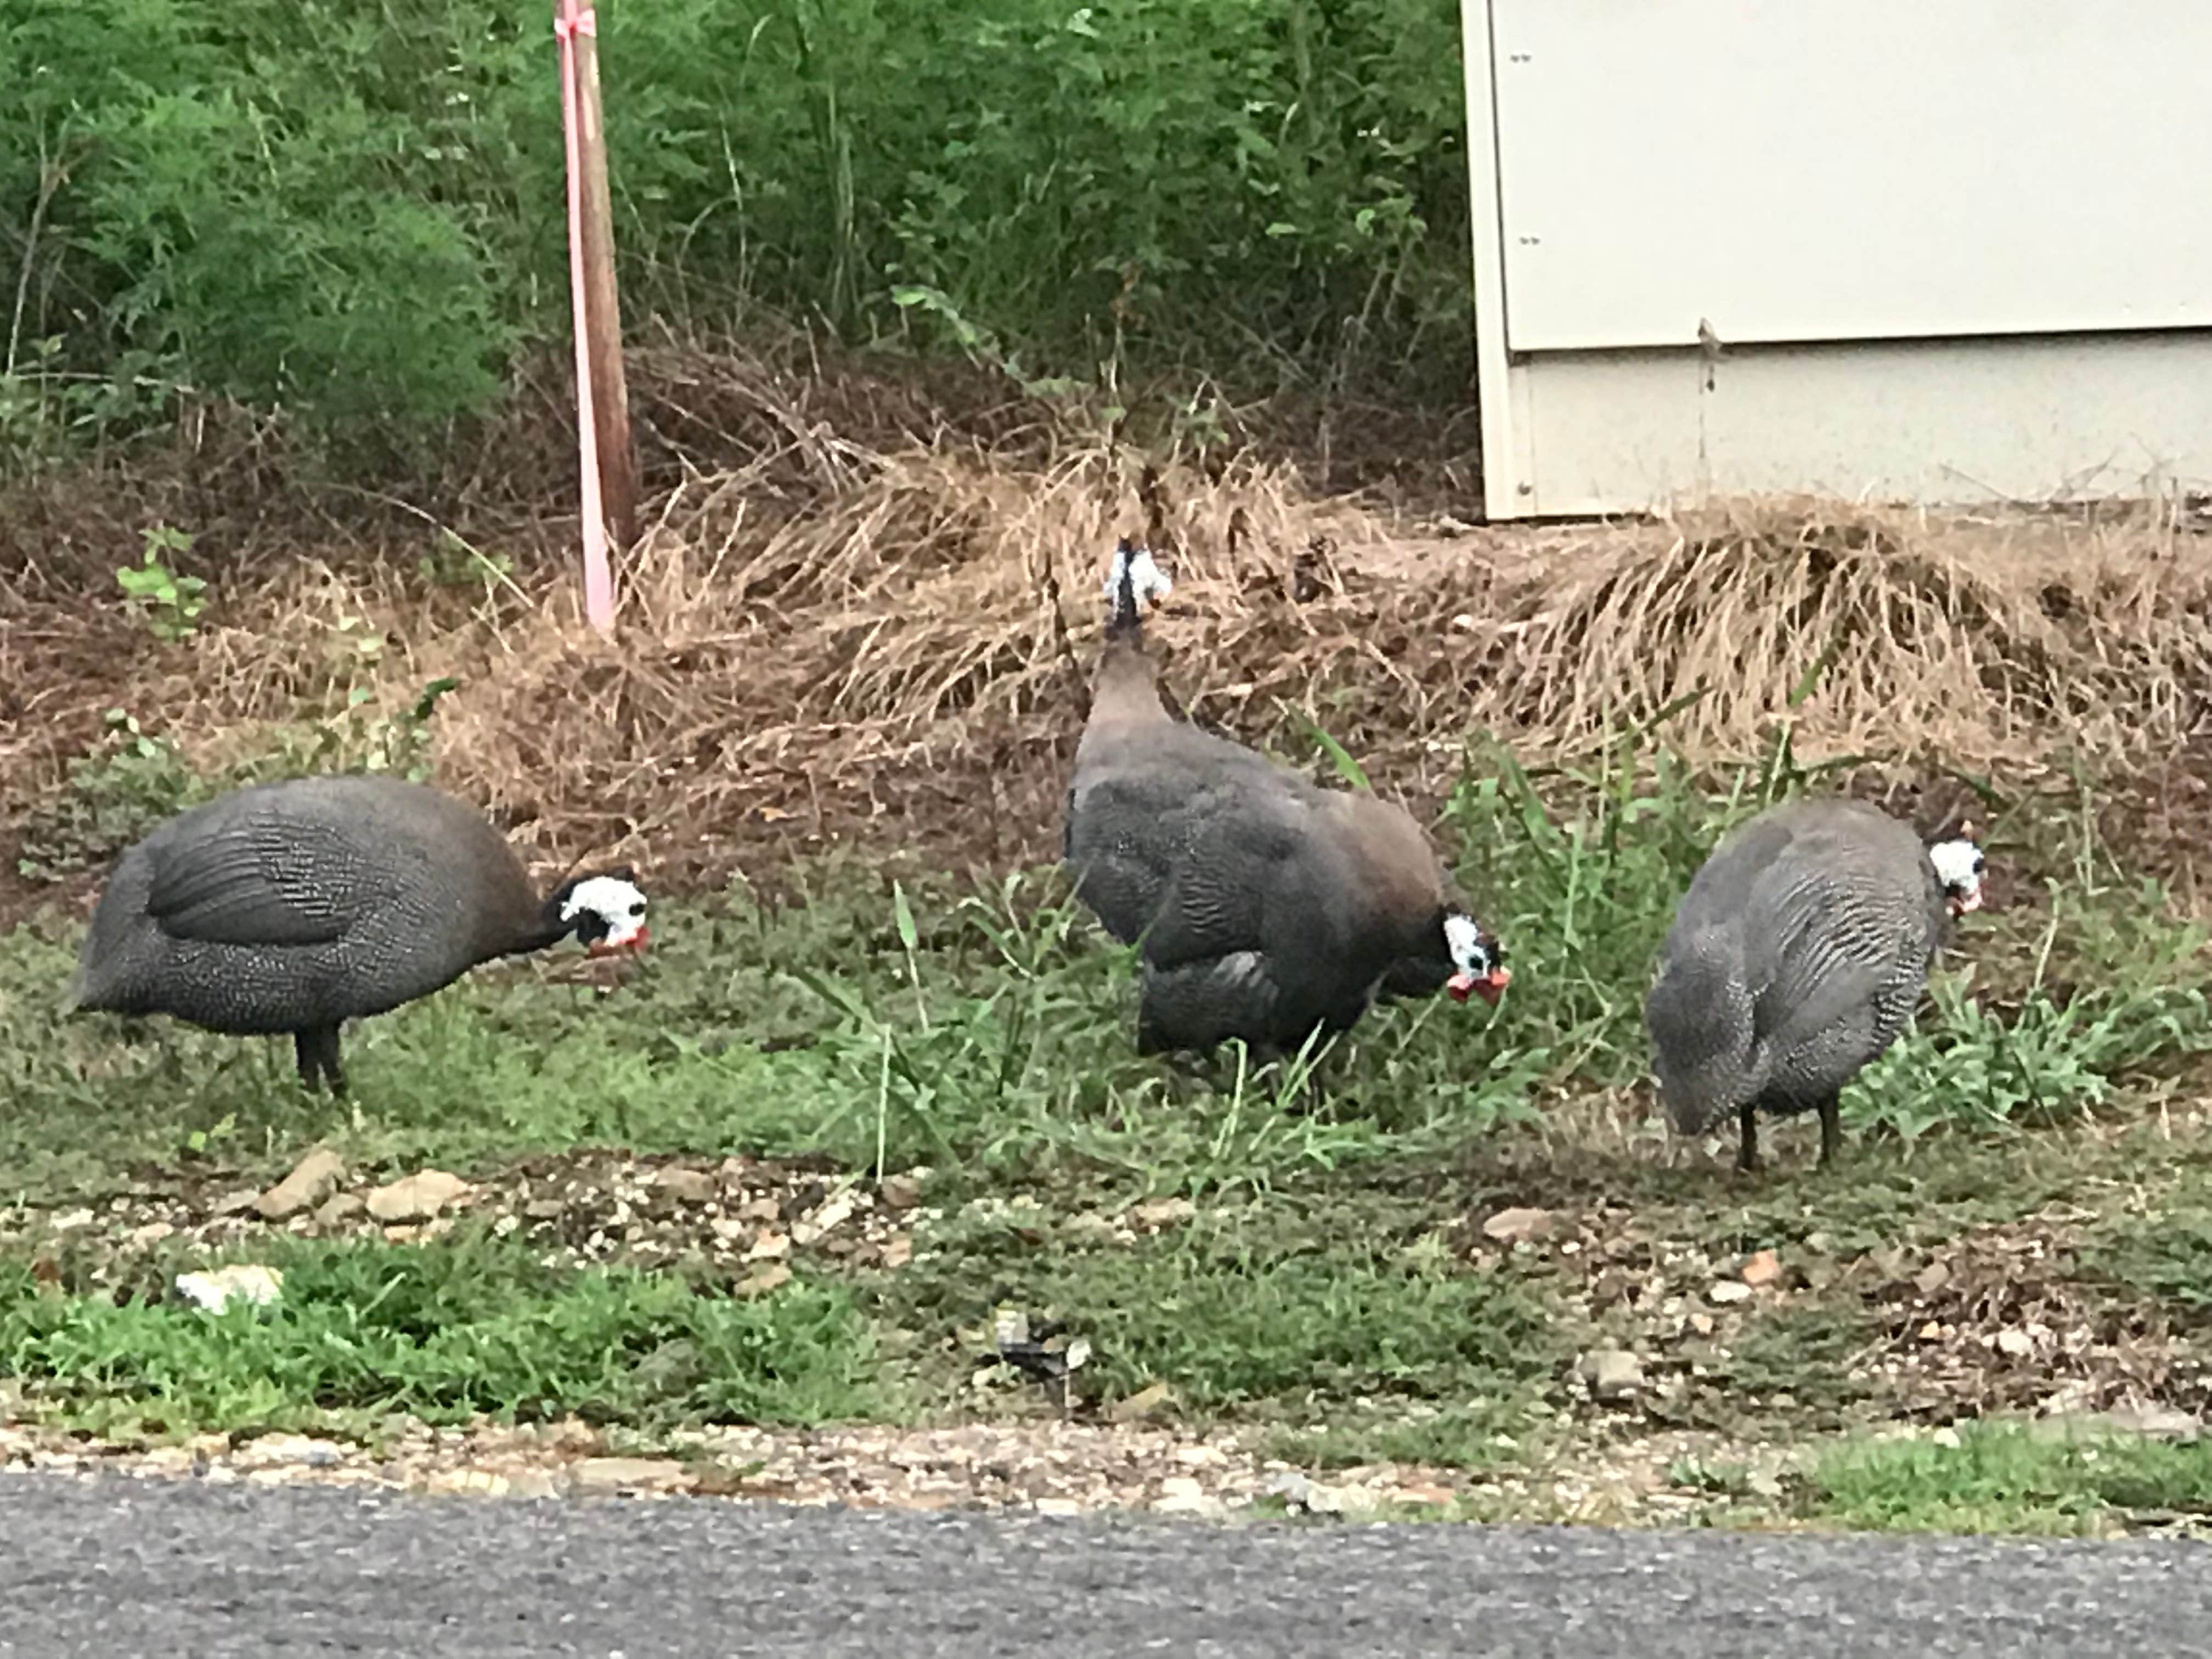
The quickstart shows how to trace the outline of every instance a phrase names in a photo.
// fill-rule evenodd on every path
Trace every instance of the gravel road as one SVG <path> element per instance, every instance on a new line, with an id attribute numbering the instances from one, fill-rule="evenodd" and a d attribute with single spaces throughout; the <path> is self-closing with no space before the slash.
<path id="1" fill-rule="evenodd" d="M 2212 1547 L 2183 1542 L 2057 1544 L 1440 1526 L 1284 1526 L 845 1511 L 703 1501 L 499 1501 L 26 1474 L 0 1476 L 0 1654 L 16 1655 L 612 1655 L 1054 1656 L 1484 1655 L 1703 1659 L 1782 1654 L 2076 1656 L 2197 1651 L 2212 1625 Z"/>

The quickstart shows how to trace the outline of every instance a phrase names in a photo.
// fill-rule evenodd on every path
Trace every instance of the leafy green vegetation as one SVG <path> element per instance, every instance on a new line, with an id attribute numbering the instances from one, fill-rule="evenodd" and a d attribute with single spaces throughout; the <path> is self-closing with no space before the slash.
<path id="1" fill-rule="evenodd" d="M 1465 331 L 1465 191 L 1457 10 L 1444 0 L 1369 0 L 1271 8 L 1131 0 L 1073 9 L 1030 0 L 961 7 L 807 0 L 794 7 L 683 1 L 609 9 L 599 37 L 628 314 L 726 327 L 755 302 L 830 323 L 853 341 L 885 336 L 969 352 L 1044 386 L 1127 356 L 1165 362 L 1194 343 L 1277 373 L 1360 371 L 1457 386 Z M 514 348 L 560 335 L 567 313 L 558 77 L 542 15 L 448 0 L 404 0 L 375 11 L 247 0 L 218 15 L 182 0 L 5 1 L 0 33 L 21 91 L 0 111 L 0 195 L 27 301 L 0 365 L 0 431 L 27 455 L 155 421 L 179 387 L 288 407 L 328 432 L 422 441 L 493 402 Z"/>
<path id="2" fill-rule="evenodd" d="M 2109 1531 L 2136 1510 L 2212 1514 L 2212 1449 L 2110 1434 L 2069 1439 L 2014 1424 L 1964 1425 L 1943 1441 L 1919 1437 L 1848 1444 L 1820 1457 L 1806 1480 L 1802 1501 L 1810 1513 L 1828 1521 L 1864 1528 L 1898 1531 L 2002 1532 L 2070 1535 Z"/>
<path id="3" fill-rule="evenodd" d="M 1259 1407 L 1278 1420 L 1311 1418 L 1313 1403 L 1376 1398 L 1449 1402 L 1509 1395 L 1561 1364 L 1538 1299 L 1511 1279 L 1455 1264 L 1431 1242 L 1394 1239 L 1367 1214 L 1352 1243 L 1337 1237 L 1342 1209 L 1277 1203 L 1217 1211 L 1152 1238 L 1127 1244 L 1073 1243 L 1064 1227 L 1039 1246 L 1024 1212 L 994 1213 L 933 1243 L 933 1254 L 888 1283 L 885 1307 L 907 1327 L 987 1324 L 994 1304 L 1006 1302 L 1043 1313 L 1088 1338 L 1098 1355 L 1096 1384 L 1114 1398 L 1166 1381 L 1186 1406 L 1211 1413 Z"/>
<path id="4" fill-rule="evenodd" d="M 487 1415 L 510 1421 L 566 1414 L 652 1429 L 702 1421 L 811 1423 L 884 1411 L 872 1333 L 843 1290 L 799 1285 L 757 1303 L 696 1293 L 678 1276 L 596 1268 L 568 1273 L 545 1267 L 522 1245 L 477 1237 L 426 1249 L 382 1244 L 286 1241 L 258 1254 L 284 1274 L 282 1300 L 267 1309 L 237 1304 L 216 1316 L 161 1292 L 157 1281 L 126 1288 L 120 1300 L 104 1288 L 43 1285 L 30 1261 L 0 1261 L 0 1357 L 37 1409 L 97 1431 L 142 1434 L 168 1431 L 370 1424 L 393 1413 L 443 1424 Z"/>
<path id="5" fill-rule="evenodd" d="M 1844 1409 L 1875 1392 L 1864 1364 L 1874 1341 L 1873 1320 L 1862 1309 L 1817 1304 L 1758 1316 L 1735 1337 L 1716 1373 L 1731 1392 L 1741 1397 L 1747 1410 L 1794 1406 L 1824 1426 L 1837 1426 Z"/>
<path id="6" fill-rule="evenodd" d="M 2199 1324 L 2212 1314 L 2212 1211 L 2200 1174 L 2195 1185 L 2176 1194 L 2176 1202 L 2148 1216 L 2132 1215 L 2109 1221 L 2087 1255 L 2090 1268 L 2135 1293 L 2151 1297 L 2185 1321 Z"/>

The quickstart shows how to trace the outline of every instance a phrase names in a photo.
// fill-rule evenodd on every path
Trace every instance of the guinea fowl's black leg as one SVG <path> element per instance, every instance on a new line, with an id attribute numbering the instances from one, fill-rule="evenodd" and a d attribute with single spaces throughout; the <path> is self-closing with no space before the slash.
<path id="1" fill-rule="evenodd" d="M 1832 1095 L 1822 1102 L 1819 1108 L 1820 1127 L 1820 1167 L 1826 1168 L 1839 1148 L 1840 1133 L 1838 1097 Z"/>
<path id="2" fill-rule="evenodd" d="M 345 1084 L 340 1062 L 339 1027 L 334 1024 L 304 1029 L 295 1033 L 295 1057 L 302 1084 L 312 1091 L 321 1082 L 333 1097 L 343 1097 Z"/>
<path id="3" fill-rule="evenodd" d="M 1736 1166 L 1740 1171 L 1749 1172 L 1758 1170 L 1759 1161 L 1755 1115 L 1757 1103 L 1747 1102 L 1740 1107 L 1740 1146 Z"/>

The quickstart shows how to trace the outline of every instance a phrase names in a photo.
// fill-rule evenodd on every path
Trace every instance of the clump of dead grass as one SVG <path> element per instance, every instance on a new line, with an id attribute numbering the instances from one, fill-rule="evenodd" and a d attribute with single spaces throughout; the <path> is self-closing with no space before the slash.
<path id="1" fill-rule="evenodd" d="M 58 784 L 111 704 L 163 728 L 194 757 L 228 761 L 302 719 L 389 715 L 438 675 L 460 681 L 432 728 L 441 779 L 484 805 L 549 864 L 620 850 L 678 879 L 715 879 L 758 848 L 863 834 L 1000 861 L 1048 854 L 1103 609 L 1097 582 L 1116 536 L 1143 536 L 1170 564 L 1177 590 L 1152 631 L 1171 691 L 1202 721 L 1267 742 L 1296 708 L 1360 754 L 1382 787 L 1420 803 L 1449 785 L 1470 737 L 1487 727 L 1526 752 L 1556 757 L 1673 708 L 1664 740 L 1714 762 L 1757 753 L 1785 714 L 1808 748 L 1977 767 L 2066 747 L 2123 764 L 2170 748 L 2199 725 L 2212 684 L 2212 544 L 2139 515 L 1946 517 L 1814 501 L 1736 501 L 1656 522 L 1531 529 L 1432 527 L 1373 499 L 1316 494 L 1292 463 L 1252 452 L 1152 453 L 1012 397 L 956 423 L 921 391 L 782 353 L 712 355 L 670 341 L 641 353 L 632 377 L 657 485 L 642 539 L 624 561 L 618 637 L 604 641 L 582 625 L 564 526 L 501 515 L 469 534 L 513 560 L 514 576 L 459 589 L 413 568 L 443 526 L 412 506 L 382 520 L 383 541 L 306 554 L 264 544 L 230 567 L 199 638 L 161 647 L 131 631 L 108 600 L 26 568 L 0 580 L 15 713 L 39 715 L 37 735 L 0 734 L 0 795 L 9 811 Z"/>
<path id="2" fill-rule="evenodd" d="M 2057 742 L 2114 761 L 2171 746 L 2197 726 L 2212 685 L 2212 545 L 2132 514 L 2089 526 L 2048 516 L 1947 517 L 1799 499 L 1731 503 L 1648 529 L 1613 530 L 1563 547 L 1522 574 L 1516 595 L 1487 629 L 1500 647 L 1495 715 L 1505 725 L 1555 733 L 1589 732 L 1624 714 L 1646 718 L 1692 690 L 1705 695 L 1669 728 L 1675 739 L 1697 751 L 1740 752 L 1808 685 L 1815 693 L 1797 714 L 1805 731 L 1842 748 L 1941 753 L 1973 763 Z"/>

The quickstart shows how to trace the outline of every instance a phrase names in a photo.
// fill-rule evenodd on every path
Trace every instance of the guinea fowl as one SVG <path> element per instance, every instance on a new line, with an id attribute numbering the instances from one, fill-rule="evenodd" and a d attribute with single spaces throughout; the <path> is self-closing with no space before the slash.
<path id="1" fill-rule="evenodd" d="M 1711 854 L 1679 903 L 1644 1008 L 1662 1103 L 1674 1129 L 1693 1136 L 1730 1111 L 1740 1121 L 1739 1169 L 1758 1167 L 1755 1113 L 1820 1113 L 1823 1166 L 1838 1149 L 1839 1091 L 1898 1037 L 1910 1016 L 1954 918 L 1979 907 L 1984 856 L 1970 838 L 1924 844 L 1909 827 L 1866 803 L 1829 799 L 1778 805 L 1737 827 Z"/>
<path id="2" fill-rule="evenodd" d="M 1494 1004 L 1510 978 L 1499 942 L 1477 923 L 1419 826 L 1403 809 L 1366 793 L 1322 788 L 1244 746 L 1170 718 L 1162 703 L 1142 635 L 1142 611 L 1170 590 L 1150 551 L 1121 541 L 1109 568 L 1106 641 L 1066 801 L 1062 852 L 1079 896 L 1119 941 L 1140 945 L 1139 1053 L 1205 1052 L 1233 1037 L 1272 1054 L 1297 1050 L 1312 1033 L 1349 1030 L 1378 996 L 1425 994 L 1443 987 L 1460 1001 L 1474 994 Z"/>
<path id="3" fill-rule="evenodd" d="M 572 936 L 595 955 L 644 949 L 646 901 L 628 866 L 575 877 L 541 898 L 507 841 L 474 809 L 433 788 L 387 777 L 349 775 L 307 778 L 246 787 L 168 819 L 122 855 L 100 896 L 82 952 L 73 997 L 77 1008 L 128 1015 L 166 1014 L 225 1035 L 293 1035 L 301 1080 L 343 1093 L 338 1034 L 343 1020 L 381 1013 L 428 994 L 493 957 L 534 952 Z"/>

